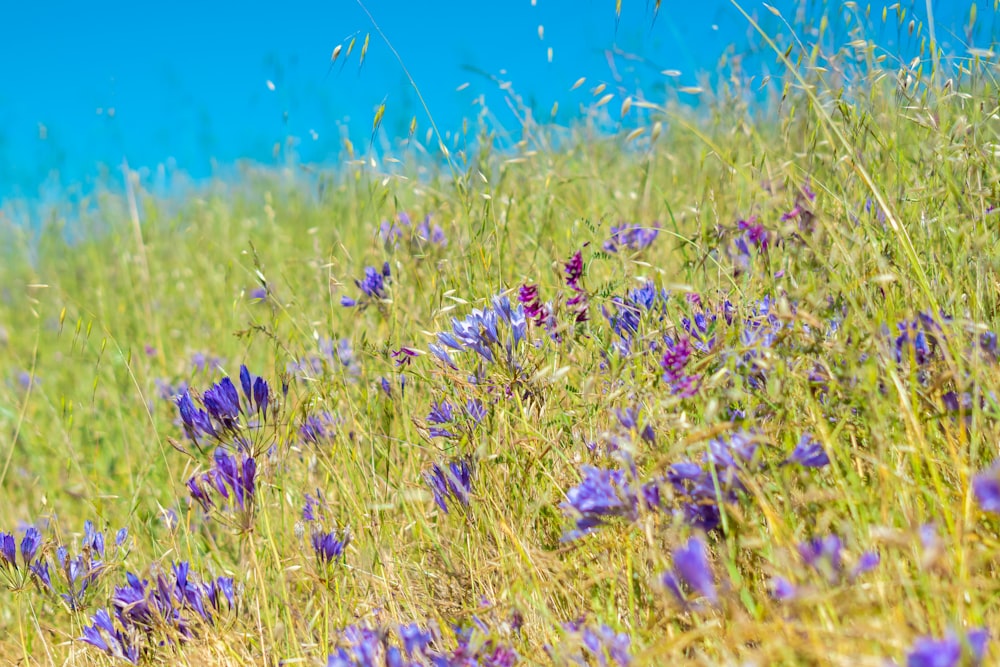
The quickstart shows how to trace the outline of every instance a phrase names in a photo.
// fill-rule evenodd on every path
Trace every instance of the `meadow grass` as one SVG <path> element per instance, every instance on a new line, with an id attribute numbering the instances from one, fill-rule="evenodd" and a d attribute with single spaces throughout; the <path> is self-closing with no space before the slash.
<path id="1" fill-rule="evenodd" d="M 145 664 L 787 664 L 954 664 L 979 662 L 977 629 L 1000 628 L 997 456 L 997 349 L 1000 159 L 996 55 L 930 54 L 901 68 L 864 37 L 871 15 L 832 49 L 779 40 L 769 102 L 727 60 L 695 111 L 676 100 L 605 105 L 568 129 L 526 122 L 513 151 L 495 151 L 488 116 L 449 152 L 451 168 L 434 167 L 414 149 L 395 162 L 346 153 L 340 170 L 305 177 L 298 168 L 253 168 L 169 200 L 155 198 L 135 180 L 124 194 L 100 193 L 80 205 L 71 222 L 4 230 L 0 319 L 4 377 L 0 389 L 0 526 L 18 547 L 38 530 L 38 547 L 0 562 L 0 658 L 15 664 L 106 664 L 132 657 Z M 619 113 L 640 117 L 642 132 L 606 130 Z M 251 390 L 243 395 L 240 366 L 247 366 Z"/>

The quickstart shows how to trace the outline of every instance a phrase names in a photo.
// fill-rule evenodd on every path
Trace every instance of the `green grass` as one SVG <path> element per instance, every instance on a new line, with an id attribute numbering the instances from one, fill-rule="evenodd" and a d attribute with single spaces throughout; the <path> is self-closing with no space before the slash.
<path id="1" fill-rule="evenodd" d="M 511 646 L 526 664 L 564 663 L 580 642 L 563 624 L 575 620 L 629 634 L 634 664 L 876 664 L 903 657 L 917 637 L 973 627 L 1000 628 L 998 517 L 982 511 L 969 480 L 998 456 L 998 363 L 975 346 L 979 333 L 998 330 L 1000 127 L 996 55 L 924 57 L 904 89 L 894 64 L 853 24 L 834 52 L 780 39 L 774 45 L 789 73 L 770 82 L 777 99 L 762 107 L 727 62 L 696 113 L 675 100 L 632 105 L 647 121 L 640 137 L 598 129 L 614 124 L 620 100 L 594 112 L 596 121 L 567 128 L 531 125 L 514 153 L 452 151 L 453 169 L 435 169 L 404 146 L 399 164 L 348 159 L 340 170 L 309 179 L 294 171 L 259 169 L 163 202 L 136 185 L 134 214 L 126 197 L 104 192 L 38 233 L 7 226 L 0 273 L 0 429 L 0 527 L 20 538 L 29 522 L 42 530 L 50 563 L 59 544 L 75 552 L 86 519 L 111 532 L 128 527 L 128 555 L 108 559 L 76 610 L 29 577 L 25 587 L 0 593 L 0 657 L 9 662 L 103 664 L 113 659 L 77 639 L 130 571 L 147 578 L 187 560 L 198 577 L 233 576 L 238 604 L 183 640 L 161 620 L 141 640 L 144 662 L 175 664 L 325 664 L 350 624 L 437 623 L 443 650 L 455 646 L 449 627 L 478 615 L 487 625 L 473 639 Z M 680 502 L 662 481 L 663 511 L 641 506 L 635 519 L 613 519 L 579 540 L 560 541 L 574 523 L 561 507 L 585 466 L 623 467 L 601 444 L 616 441 L 629 452 L 642 482 L 662 477 L 673 463 L 700 459 L 712 437 L 729 437 L 741 428 L 754 431 L 759 447 L 737 502 L 722 504 L 722 527 L 707 536 L 720 604 L 683 610 L 658 582 L 674 551 L 698 532 L 673 511 Z M 243 363 L 270 382 L 275 409 L 262 432 L 273 451 L 260 455 L 254 514 L 231 523 L 191 501 L 185 482 L 211 465 L 211 454 L 186 441 L 174 403 L 159 396 L 157 380 L 203 392 Z M 477 363 L 472 352 L 456 356 L 453 370 L 428 353 L 398 367 L 390 353 L 406 345 L 422 352 L 458 318 L 527 282 L 557 306 L 558 340 L 533 323 L 517 352 L 519 370 Z M 659 364 L 664 334 L 675 337 L 694 308 L 688 292 L 718 316 L 711 350 L 695 350 L 689 370 L 703 377 L 694 397 L 672 396 Z M 615 353 L 616 335 L 601 312 L 644 280 L 670 291 L 661 316 L 643 315 L 628 359 Z M 882 562 L 868 574 L 827 578 L 804 566 L 795 545 L 833 532 L 843 539 L 848 570 L 865 551 L 877 550 Z M 350 526 L 351 541 L 342 565 L 318 565 L 301 515 L 305 496 L 319 489 L 329 502 L 326 528 Z M 469 506 L 438 509 L 422 476 L 432 465 L 461 456 L 474 462 Z M 454 439 L 430 438 L 426 418 L 433 402 L 474 398 L 487 407 L 483 422 Z M 947 314 L 928 361 L 892 357 L 897 322 L 940 310 Z M 449 243 L 384 246 L 378 226 L 402 212 L 440 224 Z M 739 221 L 753 215 L 769 230 L 771 246 L 739 271 L 731 254 Z M 358 297 L 354 280 L 385 261 L 392 271 L 387 297 L 364 309 L 341 307 L 341 296 Z M 573 325 L 563 264 L 581 250 L 590 321 Z M 612 224 L 661 225 L 648 249 L 602 252 Z M 320 354 L 320 339 L 349 340 L 358 372 L 332 357 L 301 378 L 288 365 Z M 820 470 L 780 465 L 805 431 L 817 437 L 832 462 Z M 337 417 L 335 433 L 313 444 L 298 434 L 304 418 L 324 412 Z M 656 434 L 652 444 L 621 428 L 614 411 L 635 406 Z M 747 316 L 778 330 L 771 346 L 747 342 Z M 985 397 L 960 415 L 946 412 L 943 401 L 949 391 Z M 770 594 L 775 575 L 800 583 L 798 599 L 782 604 Z M 922 547 L 919 527 L 934 523 L 940 544 Z M 194 369 L 194 353 L 221 358 L 221 368 Z M 797 205 L 808 210 L 812 225 L 781 217 Z M 824 393 L 810 376 L 819 366 L 830 378 Z M 770 295 L 773 320 L 752 310 Z M 519 633 L 509 629 L 514 612 L 525 620 Z M 734 406 L 746 412 L 741 425 L 730 421 Z"/>

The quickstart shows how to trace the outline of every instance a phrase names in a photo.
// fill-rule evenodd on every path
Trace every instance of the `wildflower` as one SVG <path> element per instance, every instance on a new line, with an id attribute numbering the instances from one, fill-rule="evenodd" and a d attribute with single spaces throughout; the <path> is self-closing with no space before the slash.
<path id="1" fill-rule="evenodd" d="M 667 346 L 661 361 L 661 367 L 665 370 L 663 378 L 670 388 L 671 394 L 686 398 L 690 397 L 697 393 L 700 376 L 690 375 L 685 374 L 684 371 L 689 362 L 691 353 L 690 337 L 682 336 L 674 343 L 668 339 Z"/>
<path id="2" fill-rule="evenodd" d="M 433 343 L 428 345 L 428 349 L 431 353 L 450 367 L 457 370 L 457 367 L 447 351 L 442 347 Z"/>
<path id="3" fill-rule="evenodd" d="M 139 664 L 139 649 L 126 635 L 124 631 L 116 627 L 110 615 L 106 609 L 99 609 L 92 618 L 92 625 L 83 627 L 83 636 L 77 640 L 88 643 L 110 656 L 124 660 L 133 664 Z"/>
<path id="4" fill-rule="evenodd" d="M 435 463 L 430 470 L 424 473 L 424 479 L 431 489 L 436 503 L 446 514 L 449 510 L 447 502 L 449 498 L 456 500 L 463 506 L 468 506 L 471 491 L 472 471 L 467 459 L 459 459 L 449 463 L 445 466 Z"/>
<path id="5" fill-rule="evenodd" d="M 737 492 L 746 489 L 737 474 L 753 461 L 756 451 L 756 445 L 749 433 L 737 432 L 728 440 L 718 438 L 710 441 L 700 464 L 690 461 L 674 464 L 668 469 L 666 477 L 681 505 L 681 511 L 686 523 L 706 532 L 716 529 L 721 523 L 720 503 L 737 501 Z"/>
<path id="6" fill-rule="evenodd" d="M 409 623 L 411 624 L 400 625 L 398 629 L 407 657 L 414 657 L 424 652 L 433 640 L 432 634 L 422 628 L 416 623 Z"/>
<path id="7" fill-rule="evenodd" d="M 630 407 L 624 410 L 616 409 L 616 415 L 622 428 L 626 429 L 631 432 L 638 431 L 641 438 L 652 445 L 655 441 L 655 435 L 651 425 L 647 423 L 645 426 L 640 429 L 638 423 L 638 410 Z"/>
<path id="8" fill-rule="evenodd" d="M 843 561 L 843 545 L 841 539 L 836 535 L 830 535 L 824 538 L 814 538 L 798 545 L 798 551 L 805 564 L 820 573 L 825 575 L 828 581 L 832 584 L 838 583 L 843 577 L 844 572 Z M 877 552 L 872 551 L 861 554 L 857 564 L 849 573 L 848 580 L 854 580 L 859 576 L 875 569 L 880 564 L 880 558 Z"/>
<path id="9" fill-rule="evenodd" d="M 674 550 L 673 557 L 674 568 L 662 574 L 662 581 L 665 587 L 673 594 L 682 605 L 687 605 L 687 596 L 685 589 L 690 591 L 705 599 L 712 605 L 718 604 L 718 597 L 711 568 L 708 559 L 706 547 L 701 538 L 692 537 L 685 546 Z"/>
<path id="10" fill-rule="evenodd" d="M 640 496 L 647 507 L 656 508 L 660 505 L 659 488 L 655 481 L 640 486 L 638 492 L 632 488 L 631 479 L 623 470 L 602 469 L 591 466 L 582 466 L 581 471 L 583 478 L 579 484 L 566 493 L 567 500 L 560 505 L 566 513 L 574 517 L 575 529 L 564 535 L 563 540 L 572 540 L 587 534 L 610 518 L 619 517 L 635 520 L 638 515 Z"/>
<path id="11" fill-rule="evenodd" d="M 640 251 L 650 246 L 659 234 L 659 223 L 654 222 L 652 226 L 646 227 L 636 224 L 624 224 L 617 226 L 612 226 L 610 235 L 601 248 L 607 252 L 616 254 L 620 248 L 627 248 L 633 251 Z"/>
<path id="12" fill-rule="evenodd" d="M 737 228 L 741 231 L 745 232 L 745 236 L 747 240 L 756 245 L 762 250 L 767 250 L 769 243 L 769 236 L 763 224 L 759 223 L 756 216 L 752 216 L 747 220 L 742 219 L 738 221 Z"/>
<path id="13" fill-rule="evenodd" d="M 220 509 L 227 509 L 231 511 L 244 513 L 247 520 L 253 513 L 257 468 L 255 459 L 246 453 L 238 452 L 234 456 L 221 447 L 216 449 L 214 456 L 214 465 L 209 471 L 190 477 L 187 484 L 191 497 L 200 504 L 206 512 L 217 507 L 215 495 L 219 496 Z"/>
<path id="14" fill-rule="evenodd" d="M 391 355 L 395 361 L 396 366 L 404 366 L 409 365 L 413 358 L 419 356 L 419 352 L 411 348 L 403 346 L 397 350 L 391 351 Z"/>
<path id="15" fill-rule="evenodd" d="M 1000 460 L 997 460 L 990 468 L 974 476 L 972 482 L 972 487 L 975 498 L 984 511 L 1000 514 Z"/>
<path id="16" fill-rule="evenodd" d="M 443 427 L 442 425 L 451 423 L 454 419 L 454 414 L 452 405 L 448 401 L 444 400 L 439 403 L 433 404 L 427 418 L 428 423 L 436 425 L 429 428 L 430 437 L 452 438 L 456 437 L 455 433 Z"/>
<path id="17" fill-rule="evenodd" d="M 796 463 L 804 467 L 819 468 L 823 467 L 829 464 L 830 460 L 821 444 L 808 433 L 804 433 L 789 458 L 784 461 L 783 464 Z"/>
<path id="18" fill-rule="evenodd" d="M 191 440 L 197 443 L 200 437 L 208 437 L 218 440 L 224 437 L 242 437 L 242 432 L 251 426 L 251 419 L 255 417 L 266 419 L 267 411 L 270 401 L 270 388 L 267 382 L 260 377 L 254 378 L 245 366 L 240 367 L 240 381 L 245 401 L 241 403 L 240 394 L 229 376 L 224 378 L 204 392 L 201 401 L 203 409 L 196 406 L 189 391 L 185 391 L 176 401 L 185 433 Z"/>
<path id="19" fill-rule="evenodd" d="M 307 493 L 305 495 L 303 510 L 303 521 L 312 522 L 318 521 L 325 504 L 322 493 L 317 489 L 315 497 Z"/>
<path id="20" fill-rule="evenodd" d="M 306 416 L 299 428 L 299 436 L 304 442 L 316 445 L 333 437 L 337 423 L 336 418 L 328 412 L 324 411 L 318 413 Z"/>
<path id="21" fill-rule="evenodd" d="M 788 580 L 782 577 L 774 577 L 771 581 L 771 595 L 777 600 L 783 602 L 790 600 L 797 596 L 798 592 L 795 586 Z"/>
<path id="22" fill-rule="evenodd" d="M 361 294 L 360 300 L 343 295 L 341 299 L 341 305 L 345 307 L 366 306 L 372 302 L 388 298 L 387 286 L 391 283 L 391 271 L 389 263 L 385 262 L 381 270 L 371 266 L 365 268 L 364 277 L 354 281 Z"/>
<path id="23" fill-rule="evenodd" d="M 572 637 L 576 639 L 582 647 L 599 665 L 606 666 L 628 667 L 632 664 L 631 647 L 631 641 L 629 635 L 624 632 L 616 632 L 608 626 L 603 624 L 596 627 L 586 626 L 580 621 L 567 623 L 565 627 Z M 570 650 L 577 653 L 566 657 L 574 664 L 591 664 L 574 648 Z"/>
<path id="24" fill-rule="evenodd" d="M 345 530 L 339 538 L 336 531 L 325 532 L 317 531 L 312 533 L 312 545 L 318 561 L 322 565 L 335 564 L 339 560 L 345 556 L 345 550 L 350 540 L 350 536 L 349 532 Z"/>
<path id="25" fill-rule="evenodd" d="M 436 222 L 431 228 L 430 223 L 430 214 L 428 214 L 420 224 L 416 227 L 416 239 L 423 242 L 429 242 L 437 246 L 442 247 L 447 246 L 447 238 L 442 228 Z"/>
<path id="26" fill-rule="evenodd" d="M 587 294 L 580 284 L 583 273 L 583 263 L 581 251 L 577 251 L 564 266 L 564 271 L 566 275 L 565 281 L 568 287 L 577 294 L 566 300 L 566 305 L 570 307 L 575 314 L 575 323 L 581 323 L 587 321 L 589 317 L 588 312 L 588 305 Z"/>
<path id="27" fill-rule="evenodd" d="M 984 661 L 989 634 L 985 629 L 974 629 L 967 633 L 964 640 L 952 633 L 941 639 L 935 639 L 931 637 L 918 638 L 907 655 L 907 667 L 958 667 L 962 660 L 964 649 L 968 649 L 967 655 L 970 665 L 980 665 Z"/>

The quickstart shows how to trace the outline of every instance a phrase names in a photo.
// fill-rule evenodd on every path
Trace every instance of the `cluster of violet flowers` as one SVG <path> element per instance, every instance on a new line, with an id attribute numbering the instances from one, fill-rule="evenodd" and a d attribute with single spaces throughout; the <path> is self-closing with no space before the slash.
<path id="1" fill-rule="evenodd" d="M 197 623 L 214 624 L 218 614 L 233 609 L 235 602 L 234 581 L 226 576 L 198 583 L 192 576 L 188 562 L 180 562 L 172 565 L 170 574 L 159 572 L 153 582 L 128 572 L 124 586 L 116 587 L 111 599 L 112 611 L 100 609 L 91 617 L 91 625 L 85 627 L 80 640 L 111 656 L 137 665 L 144 652 L 160 644 L 158 637 L 165 634 L 168 641 L 184 641 L 195 637 Z"/>
<path id="2" fill-rule="evenodd" d="M 620 225 L 611 227 L 610 234 L 603 244 L 602 249 L 609 253 L 616 253 L 623 248 L 636 252 L 648 248 L 657 238 L 661 227 L 657 221 L 650 226 L 645 226 L 634 223 L 624 223 Z"/>
<path id="3" fill-rule="evenodd" d="M 124 528 L 118 531 L 110 545 L 106 547 L 106 540 L 103 532 L 96 529 L 92 521 L 87 520 L 84 525 L 84 532 L 78 547 L 71 552 L 70 545 L 58 544 L 55 549 L 44 548 L 42 534 L 33 526 L 28 527 L 20 542 L 20 566 L 17 557 L 17 542 L 12 533 L 0 533 L 0 573 L 10 590 L 21 590 L 33 579 L 43 591 L 57 595 L 68 608 L 75 611 L 86 608 L 96 581 L 123 561 L 128 549 L 127 541 L 128 531 Z"/>
<path id="4" fill-rule="evenodd" d="M 721 504 L 737 502 L 739 492 L 745 492 L 746 488 L 738 475 L 748 470 L 755 461 L 757 446 L 753 434 L 741 430 L 728 438 L 715 438 L 709 441 L 701 462 L 686 461 L 673 464 L 667 469 L 666 478 L 673 492 L 674 499 L 679 502 L 679 513 L 684 522 L 692 527 L 707 532 L 717 529 L 721 524 Z"/>
<path id="5" fill-rule="evenodd" d="M 564 513 L 574 521 L 574 528 L 563 535 L 562 541 L 571 541 L 587 535 L 610 520 L 620 518 L 633 522 L 638 519 L 641 507 L 651 510 L 657 510 L 661 504 L 659 486 L 656 480 L 642 484 L 637 481 L 634 466 L 622 468 L 600 468 L 585 464 L 580 470 L 582 478 L 580 483 L 567 491 L 565 500 L 561 505 Z"/>
<path id="6" fill-rule="evenodd" d="M 708 554 L 707 546 L 701 537 L 696 536 L 689 539 L 685 545 L 674 549 L 672 555 L 673 568 L 666 571 L 660 576 L 660 583 L 674 598 L 681 607 L 687 610 L 698 611 L 704 608 L 705 603 L 716 607 L 719 603 L 719 596 Z"/>
<path id="7" fill-rule="evenodd" d="M 213 440 L 217 446 L 213 454 L 212 465 L 207 471 L 191 476 L 186 483 L 192 499 L 207 512 L 215 511 L 220 515 L 234 519 L 239 528 L 246 530 L 250 528 L 254 514 L 257 477 L 257 459 L 274 443 L 257 435 L 268 419 L 269 409 L 273 405 L 269 384 L 261 377 L 254 378 L 245 366 L 241 366 L 240 377 L 242 397 L 229 377 L 225 377 L 205 392 L 200 400 L 202 407 L 196 405 L 189 392 L 185 392 L 177 402 L 186 435 L 195 443 L 207 438 Z"/>
<path id="8" fill-rule="evenodd" d="M 494 296 L 490 305 L 481 309 L 474 309 L 463 319 L 453 318 L 451 331 L 439 332 L 436 337 L 436 341 L 428 346 L 429 352 L 452 369 L 458 369 L 453 357 L 463 353 L 474 353 L 481 363 L 492 365 L 500 364 L 509 372 L 516 374 L 521 368 L 516 352 L 527 335 L 527 324 L 524 307 L 513 306 L 507 296 Z"/>
<path id="9" fill-rule="evenodd" d="M 586 623 L 581 619 L 564 624 L 565 637 L 557 648 L 547 648 L 555 664 L 600 665 L 604 667 L 628 667 L 632 664 L 631 639 L 626 632 L 615 632 L 610 626 L 603 624 L 595 626 Z"/>
<path id="10" fill-rule="evenodd" d="M 584 271 L 582 251 L 577 250 L 563 266 L 564 281 L 571 294 L 564 302 L 573 325 L 581 325 L 590 319 L 589 310 L 590 296 L 581 283 Z M 536 326 L 545 329 L 553 340 L 560 342 L 562 338 L 558 325 L 555 306 L 550 302 L 542 303 L 537 284 L 525 283 L 518 288 L 518 300 L 524 310 L 526 318 Z"/>
<path id="11" fill-rule="evenodd" d="M 324 377 L 325 373 L 342 373 L 349 378 L 354 378 L 361 374 L 361 368 L 349 339 L 343 337 L 336 342 L 329 338 L 321 337 L 318 341 L 318 354 L 311 354 L 289 363 L 287 369 L 290 374 L 300 381 L 309 381 Z"/>
<path id="12" fill-rule="evenodd" d="M 356 298 L 345 295 L 341 297 L 341 305 L 345 307 L 354 307 L 363 308 L 388 298 L 388 287 L 392 281 L 391 270 L 388 262 L 384 262 L 381 270 L 371 266 L 366 267 L 364 271 L 364 277 L 354 281 L 361 294 Z"/>
<path id="13" fill-rule="evenodd" d="M 351 538 L 350 530 L 346 527 L 339 531 L 335 528 L 327 528 L 333 523 L 329 517 L 328 506 L 321 492 L 317 490 L 315 496 L 307 493 L 305 496 L 302 514 L 303 521 L 310 526 L 310 542 L 321 573 L 328 573 L 332 567 L 346 560 L 346 550 Z"/>
<path id="14" fill-rule="evenodd" d="M 589 298 L 587 293 L 580 283 L 583 276 L 584 266 L 582 256 L 582 252 L 578 250 L 564 266 L 565 280 L 567 286 L 574 294 L 566 301 L 566 305 L 574 317 L 575 323 L 580 324 L 589 320 Z"/>
<path id="15" fill-rule="evenodd" d="M 431 215 L 427 214 L 420 222 L 414 225 L 409 215 L 403 211 L 397 215 L 395 221 L 383 220 L 379 229 L 379 235 L 387 250 L 397 249 L 402 241 L 412 253 L 425 252 L 430 246 L 442 248 L 447 246 L 448 240 L 442 228 L 437 223 L 431 224 Z"/>
<path id="16" fill-rule="evenodd" d="M 468 507 L 472 488 L 473 474 L 473 466 L 468 458 L 459 458 L 447 463 L 435 463 L 424 474 L 424 480 L 431 490 L 435 502 L 445 514 L 449 512 L 449 504 L 453 505 L 457 503 L 460 507 Z"/>
<path id="17" fill-rule="evenodd" d="M 258 452 L 261 444 L 252 438 L 262 427 L 268 419 L 268 410 L 272 405 L 271 387 L 262 377 L 252 377 L 246 366 L 241 365 L 239 379 L 242 391 L 242 398 L 233 381 L 227 376 L 205 391 L 200 400 L 201 408 L 197 405 L 189 390 L 185 390 L 176 401 L 185 436 L 200 448 L 205 440 L 221 445 L 231 445 L 250 452 Z"/>
<path id="18" fill-rule="evenodd" d="M 737 229 L 739 233 L 733 241 L 733 247 L 730 253 L 735 275 L 739 276 L 749 271 L 754 256 L 751 252 L 751 247 L 755 248 L 758 253 L 763 253 L 767 251 L 771 242 L 771 235 L 766 229 L 763 224 L 759 222 L 757 216 L 751 216 L 747 219 L 740 219 L 737 223 Z"/>
<path id="19" fill-rule="evenodd" d="M 486 408 L 480 400 L 472 398 L 466 401 L 463 407 L 457 408 L 447 399 L 432 404 L 426 419 L 429 426 L 428 431 L 431 438 L 458 438 L 461 431 L 471 432 L 473 428 L 479 424 L 486 415 Z"/>
<path id="20" fill-rule="evenodd" d="M 854 567 L 848 570 L 845 566 L 843 552 L 843 542 L 838 535 L 832 534 L 825 537 L 815 537 L 799 544 L 796 550 L 807 569 L 819 575 L 830 585 L 836 585 L 846 582 L 852 582 L 862 575 L 874 570 L 880 564 L 880 555 L 874 551 L 863 551 Z M 784 577 L 774 577 L 771 583 L 773 596 L 780 601 L 789 601 L 801 596 L 803 589 Z"/>
<path id="21" fill-rule="evenodd" d="M 422 625 L 417 623 L 401 624 L 393 628 L 358 624 L 347 627 L 339 633 L 338 647 L 328 658 L 326 667 L 374 667 L 379 664 L 389 667 L 513 667 L 521 662 L 518 654 L 508 645 L 499 641 L 486 623 L 474 616 L 470 624 L 454 627 L 454 646 L 445 650 L 445 638 L 435 624 Z"/>

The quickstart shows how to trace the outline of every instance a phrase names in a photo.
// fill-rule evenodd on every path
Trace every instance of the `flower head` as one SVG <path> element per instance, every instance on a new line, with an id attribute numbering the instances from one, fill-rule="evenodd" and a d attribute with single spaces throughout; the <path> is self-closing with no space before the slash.
<path id="1" fill-rule="evenodd" d="M 803 467 L 820 468 L 829 464 L 830 460 L 822 445 L 809 434 L 804 432 L 789 458 L 784 461 L 784 464 L 797 463 Z"/>
<path id="2" fill-rule="evenodd" d="M 1000 514 L 1000 460 L 997 460 L 990 468 L 974 476 L 972 482 L 974 496 L 984 511 Z"/>
<path id="3" fill-rule="evenodd" d="M 687 590 L 705 599 L 713 605 L 719 603 L 713 575 L 708 558 L 706 546 L 700 537 L 692 537 L 685 546 L 674 550 L 673 557 L 674 568 L 668 571 L 662 575 L 662 582 L 683 606 L 688 604 Z"/>
<path id="4" fill-rule="evenodd" d="M 317 558 L 321 565 L 325 565 L 334 564 L 345 557 L 345 550 L 350 540 L 350 534 L 345 529 L 338 538 L 337 531 L 323 532 L 318 530 L 312 534 L 312 545 Z"/>
<path id="5" fill-rule="evenodd" d="M 958 667 L 961 663 L 963 653 L 966 646 L 970 665 L 980 665 L 984 660 L 989 633 L 984 629 L 977 629 L 967 632 L 964 641 L 952 633 L 941 639 L 935 639 L 931 637 L 918 638 L 907 655 L 906 667 Z"/>
<path id="6" fill-rule="evenodd" d="M 468 506 L 471 492 L 472 474 L 471 466 L 468 460 L 463 458 L 455 460 L 445 465 L 435 463 L 430 470 L 424 473 L 424 479 L 431 489 L 436 503 L 446 514 L 449 510 L 448 498 L 458 501 L 463 506 Z"/>

